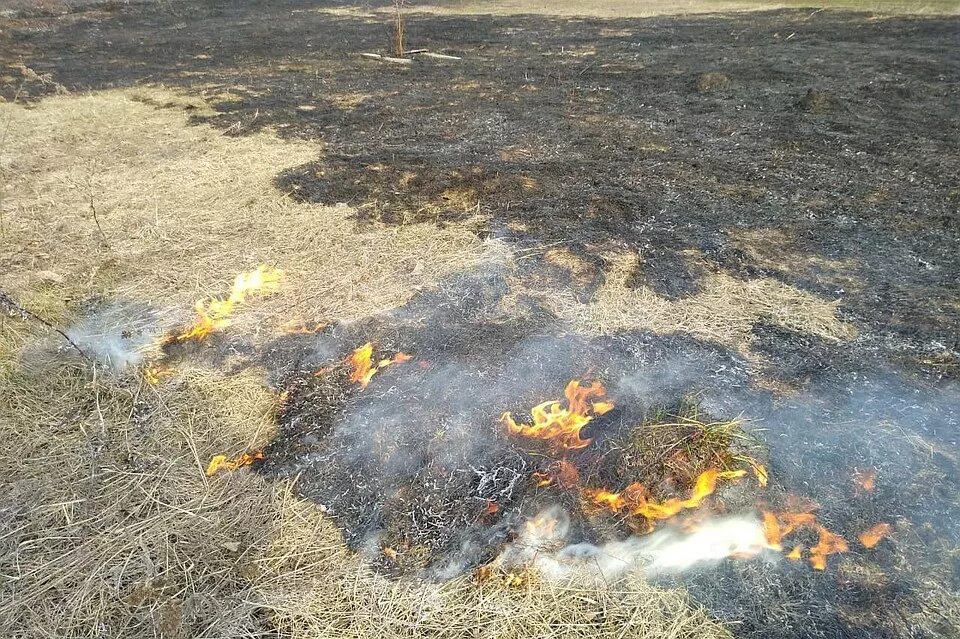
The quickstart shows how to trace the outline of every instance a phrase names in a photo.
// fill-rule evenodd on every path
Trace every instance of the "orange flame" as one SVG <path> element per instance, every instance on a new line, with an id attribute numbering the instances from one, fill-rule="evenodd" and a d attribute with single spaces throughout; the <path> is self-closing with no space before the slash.
<path id="1" fill-rule="evenodd" d="M 256 451 L 252 453 L 244 453 L 232 459 L 227 458 L 227 456 L 222 454 L 218 454 L 211 459 L 205 472 L 207 476 L 211 476 L 222 470 L 228 471 L 252 464 L 255 461 L 264 459 L 264 453 L 261 451 Z"/>
<path id="2" fill-rule="evenodd" d="M 863 470 L 855 469 L 853 476 L 855 483 L 862 489 L 867 492 L 871 492 L 875 489 L 876 475 L 875 469 L 870 469 Z"/>
<path id="3" fill-rule="evenodd" d="M 323 322 L 315 322 L 309 323 L 305 320 L 299 319 L 294 319 L 286 322 L 280 326 L 281 332 L 288 335 L 295 334 L 311 334 L 318 333 L 328 325 Z"/>
<path id="4" fill-rule="evenodd" d="M 561 459 L 550 464 L 544 472 L 536 472 L 532 475 L 537 481 L 538 487 L 546 487 L 555 484 L 559 487 L 565 489 L 573 488 L 579 481 L 579 473 L 575 465 L 568 461 Z"/>
<path id="5" fill-rule="evenodd" d="M 847 542 L 841 537 L 817 522 L 816 516 L 810 512 L 788 512 L 777 515 L 769 512 L 762 512 L 763 527 L 767 543 L 767 548 L 778 551 L 783 549 L 782 542 L 783 538 L 795 531 L 803 527 L 815 529 L 818 533 L 819 539 L 817 544 L 810 549 L 810 561 L 813 568 L 817 570 L 825 570 L 827 556 L 838 553 L 846 552 L 848 548 Z M 785 556 L 792 561 L 800 558 L 801 546 L 796 546 Z"/>
<path id="6" fill-rule="evenodd" d="M 869 549 L 873 548 L 884 538 L 891 532 L 891 525 L 887 523 L 878 523 L 858 536 L 859 542 L 865 547 Z"/>
<path id="7" fill-rule="evenodd" d="M 661 502 L 651 499 L 648 490 L 642 484 L 636 483 L 630 485 L 619 494 L 600 489 L 584 489 L 584 495 L 597 505 L 605 507 L 616 512 L 624 511 L 631 515 L 640 516 L 650 520 L 661 520 L 671 518 L 683 510 L 699 507 L 706 498 L 715 492 L 718 480 L 739 478 L 746 474 L 746 470 L 723 471 L 709 469 L 698 475 L 690 496 L 685 499 L 674 497 Z"/>
<path id="8" fill-rule="evenodd" d="M 779 551 L 782 550 L 782 541 L 783 533 L 781 529 L 779 520 L 775 514 L 766 511 L 762 513 L 763 528 L 768 548 Z"/>
<path id="9" fill-rule="evenodd" d="M 361 388 L 365 388 L 377 372 L 388 366 L 409 361 L 413 356 L 400 352 L 396 353 L 392 358 L 381 359 L 375 365 L 372 358 L 374 350 L 372 342 L 368 342 L 354 351 L 346 358 L 346 363 L 352 367 L 350 381 L 359 384 Z"/>
<path id="10" fill-rule="evenodd" d="M 810 561 L 813 568 L 817 570 L 824 570 L 826 566 L 826 557 L 831 554 L 846 552 L 848 548 L 847 542 L 841 537 L 827 530 L 823 525 L 818 526 L 819 540 L 817 544 L 810 549 Z"/>
<path id="11" fill-rule="evenodd" d="M 229 317 L 237 304 L 244 303 L 248 295 L 255 293 L 268 293 L 277 289 L 282 271 L 261 264 L 255 271 L 240 274 L 236 276 L 230 296 L 225 300 L 221 299 L 199 300 L 195 307 L 197 318 L 194 325 L 172 338 L 172 342 L 181 342 L 189 340 L 201 341 L 214 332 L 230 325 L 232 321 Z"/>
<path id="12" fill-rule="evenodd" d="M 147 365 L 143 370 L 144 379 L 151 385 L 158 385 L 163 379 L 173 375 L 173 371 L 170 367 L 160 363 Z"/>
<path id="13" fill-rule="evenodd" d="M 593 440 L 580 437 L 580 432 L 592 419 L 594 415 L 601 415 L 613 409 L 614 403 L 607 401 L 596 401 L 591 404 L 588 400 L 605 396 L 606 389 L 598 382 L 583 388 L 579 380 L 571 380 L 565 390 L 566 408 L 558 401 L 548 401 L 535 406 L 531 411 L 533 424 L 519 424 L 512 417 L 510 412 L 503 413 L 501 420 L 511 433 L 531 438 L 547 440 L 557 449 L 578 449 L 586 447 Z"/>
<path id="14" fill-rule="evenodd" d="M 789 512 L 777 514 L 765 511 L 762 514 L 764 531 L 768 548 L 775 550 L 782 550 L 782 539 L 801 527 L 815 527 L 817 524 L 815 514 L 807 512 Z"/>

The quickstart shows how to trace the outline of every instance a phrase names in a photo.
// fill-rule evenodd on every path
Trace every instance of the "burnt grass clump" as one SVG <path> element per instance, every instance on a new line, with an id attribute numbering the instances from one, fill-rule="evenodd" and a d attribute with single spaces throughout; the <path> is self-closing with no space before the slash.
<path id="1" fill-rule="evenodd" d="M 608 512 L 584 502 L 578 489 L 590 487 L 620 491 L 634 483 L 643 484 L 657 501 L 689 494 L 699 474 L 709 469 L 731 470 L 763 453 L 735 422 L 713 422 L 688 398 L 647 413 L 640 405 L 620 405 L 608 413 L 594 417 L 581 434 L 593 442 L 583 449 L 559 450 L 551 442 L 509 435 L 500 418 L 509 408 L 518 421 L 529 421 L 529 407 L 549 399 L 559 399 L 569 378 L 578 378 L 576 360 L 603 361 L 605 347 L 585 342 L 546 367 L 541 357 L 556 346 L 553 339 L 540 338 L 528 343 L 515 343 L 503 361 L 491 361 L 482 342 L 470 342 L 473 357 L 451 358 L 448 351 L 431 351 L 422 342 L 414 360 L 380 370 L 366 389 L 350 381 L 345 352 L 337 363 L 288 378 L 277 419 L 282 432 L 266 452 L 265 473 L 298 477 L 298 490 L 319 502 L 342 527 L 346 541 L 389 575 L 425 575 L 443 579 L 490 562 L 522 529 L 523 519 L 558 503 L 575 516 L 576 541 L 602 542 L 634 532 L 649 532 L 651 527 L 642 520 Z M 721 508 L 739 509 L 757 499 L 755 491 L 731 491 L 734 500 Z M 416 340 L 402 339 L 378 343 L 374 360 Z M 520 378 L 500 372 L 509 365 L 525 372 Z"/>

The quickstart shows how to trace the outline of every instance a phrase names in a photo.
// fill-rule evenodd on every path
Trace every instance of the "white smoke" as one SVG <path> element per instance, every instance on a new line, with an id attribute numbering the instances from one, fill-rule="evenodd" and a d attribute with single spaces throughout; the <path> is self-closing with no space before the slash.
<path id="1" fill-rule="evenodd" d="M 751 515 L 720 517 L 701 523 L 692 533 L 673 528 L 665 528 L 643 536 L 635 536 L 598 545 L 587 543 L 566 544 L 570 526 L 570 517 L 560 507 L 551 507 L 527 522 L 522 533 L 498 558 L 493 564 L 509 569 L 524 566 L 532 567 L 547 578 L 597 577 L 609 582 L 630 573 L 648 576 L 681 573 L 695 567 L 713 564 L 732 556 L 758 555 L 765 546 L 764 530 L 758 518 Z"/>

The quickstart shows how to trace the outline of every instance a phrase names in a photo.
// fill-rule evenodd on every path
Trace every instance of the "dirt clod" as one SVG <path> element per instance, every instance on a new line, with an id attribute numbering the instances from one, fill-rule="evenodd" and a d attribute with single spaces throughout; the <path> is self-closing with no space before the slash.
<path id="1" fill-rule="evenodd" d="M 797 104 L 800 109 L 809 113 L 821 114 L 829 112 L 833 107 L 835 103 L 835 98 L 830 92 L 813 88 L 809 88 L 806 94 L 801 98 Z"/>
<path id="2" fill-rule="evenodd" d="M 708 93 L 726 88 L 730 84 L 730 80 L 728 76 L 719 72 L 709 72 L 700 75 L 696 81 L 696 90 L 700 93 Z"/>

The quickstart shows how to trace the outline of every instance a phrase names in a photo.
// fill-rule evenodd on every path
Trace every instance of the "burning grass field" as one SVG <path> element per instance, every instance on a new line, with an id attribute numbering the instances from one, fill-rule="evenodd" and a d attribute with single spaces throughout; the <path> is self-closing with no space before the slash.
<path id="1" fill-rule="evenodd" d="M 440 5 L 408 18 L 410 44 L 457 56 L 395 67 L 355 56 L 387 46 L 382 14 L 340 3 L 175 3 L 78 4 L 67 12 L 22 10 L 0 17 L 0 269 L 0 478 L 0 635 L 15 637 L 340 637 L 949 638 L 960 634 L 957 260 L 958 89 L 957 19 L 800 11 L 644 19 L 448 15 L 464 8 Z"/>

